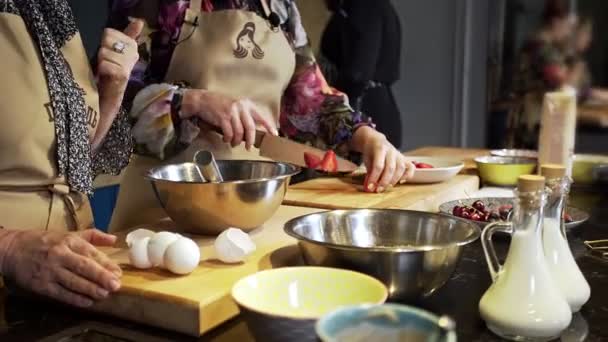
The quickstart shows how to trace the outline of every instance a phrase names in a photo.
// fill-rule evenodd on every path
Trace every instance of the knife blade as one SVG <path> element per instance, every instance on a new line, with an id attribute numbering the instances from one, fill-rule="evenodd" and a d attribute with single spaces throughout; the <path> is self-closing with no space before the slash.
<path id="1" fill-rule="evenodd" d="M 312 154 L 322 159 L 327 151 L 313 147 L 284 138 L 272 135 L 260 130 L 256 130 L 255 140 L 253 145 L 260 150 L 260 156 L 268 158 L 275 161 L 287 163 L 306 168 L 308 168 L 304 159 L 304 152 Z M 337 172 L 344 173 L 351 173 L 358 169 L 359 166 L 341 157 L 336 156 L 337 164 Z M 206 127 L 215 132 L 221 135 L 223 134 L 222 130 L 216 126 L 204 123 L 200 125 Z"/>
<path id="2" fill-rule="evenodd" d="M 304 152 L 312 154 L 322 159 L 326 151 L 287 139 L 287 138 L 280 137 L 258 130 L 256 133 L 255 147 L 259 148 L 261 156 L 269 158 L 278 161 L 288 163 L 307 168 L 304 157 Z M 356 170 L 359 166 L 341 157 L 337 157 L 337 172 L 346 173 L 350 173 Z"/>

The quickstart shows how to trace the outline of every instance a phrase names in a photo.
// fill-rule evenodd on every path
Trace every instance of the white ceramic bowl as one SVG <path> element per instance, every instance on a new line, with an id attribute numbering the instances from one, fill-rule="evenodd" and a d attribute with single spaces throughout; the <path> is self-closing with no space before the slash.
<path id="1" fill-rule="evenodd" d="M 407 182 L 416 184 L 437 183 L 447 181 L 455 176 L 463 169 L 464 165 L 463 161 L 443 158 L 416 156 L 406 156 L 406 160 L 426 163 L 431 165 L 435 168 L 429 169 L 416 169 L 414 177 Z"/>

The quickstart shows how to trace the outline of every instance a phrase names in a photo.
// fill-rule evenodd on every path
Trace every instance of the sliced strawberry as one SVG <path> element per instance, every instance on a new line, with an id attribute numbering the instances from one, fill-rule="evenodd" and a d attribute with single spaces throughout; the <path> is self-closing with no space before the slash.
<path id="1" fill-rule="evenodd" d="M 332 150 L 330 150 L 325 153 L 323 159 L 318 167 L 321 171 L 330 172 L 336 172 L 337 170 L 337 158 L 335 152 Z"/>
<path id="2" fill-rule="evenodd" d="M 314 154 L 309 152 L 304 152 L 304 159 L 306 164 L 308 168 L 315 169 L 319 166 L 321 162 L 321 158 Z"/>
<path id="3" fill-rule="evenodd" d="M 415 163 L 416 168 L 421 169 L 428 169 L 435 168 L 431 165 L 426 163 L 422 163 L 422 162 L 420 163 Z"/>

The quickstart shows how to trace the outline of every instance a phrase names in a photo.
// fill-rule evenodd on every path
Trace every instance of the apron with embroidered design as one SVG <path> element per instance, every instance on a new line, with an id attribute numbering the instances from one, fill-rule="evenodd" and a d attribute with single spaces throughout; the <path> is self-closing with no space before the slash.
<path id="1" fill-rule="evenodd" d="M 52 110 L 45 75 L 38 48 L 34 43 L 21 17 L 11 13 L 0 13 L 0 46 L 2 53 L 0 92 L 2 99 L 0 103 L 0 146 L 2 146 L 2 158 L 0 158 L 0 226 L 13 229 L 73 230 L 89 228 L 93 226 L 92 214 L 88 199 L 85 195 L 71 191 L 64 177 L 59 177 L 56 160 L 56 141 Z M 68 62 L 76 81 L 86 94 L 85 99 L 88 109 L 89 132 L 92 138 L 97 127 L 99 109 L 97 88 L 80 35 L 77 34 L 62 47 L 61 51 Z"/>
<path id="2" fill-rule="evenodd" d="M 295 54 L 284 33 L 279 29 L 273 29 L 267 20 L 253 12 L 242 10 L 224 10 L 212 12 L 201 12 L 201 0 L 192 0 L 190 4 L 166 77 L 166 82 L 186 82 L 193 89 L 203 89 L 224 94 L 237 99 L 247 98 L 255 102 L 266 116 L 278 124 L 281 98 L 293 74 L 295 66 Z M 147 157 L 135 156 L 123 174 L 118 201 L 109 230 L 122 230 L 138 224 L 153 222 L 166 216 L 155 197 L 151 185 L 143 179 L 142 175 L 147 169 L 160 165 L 159 161 Z M 222 140 L 219 134 L 204 129 L 190 147 L 179 155 L 164 162 L 164 164 L 191 161 L 195 152 L 203 149 L 212 151 L 218 159 L 262 159 L 253 147 L 251 152 L 245 149 L 244 144 L 233 148 Z"/>

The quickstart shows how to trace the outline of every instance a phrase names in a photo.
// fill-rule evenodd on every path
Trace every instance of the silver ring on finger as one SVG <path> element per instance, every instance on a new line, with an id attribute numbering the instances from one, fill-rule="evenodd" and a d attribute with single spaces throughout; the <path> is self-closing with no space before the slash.
<path id="1" fill-rule="evenodd" d="M 126 48 L 126 43 L 122 41 L 116 41 L 112 46 L 112 50 L 116 52 L 116 53 L 123 54 Z"/>

